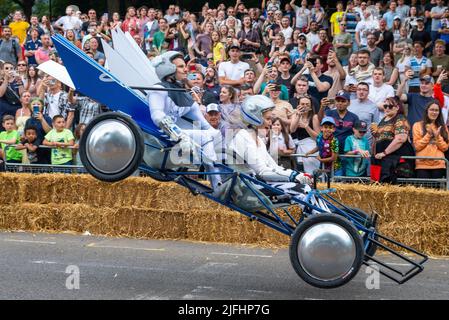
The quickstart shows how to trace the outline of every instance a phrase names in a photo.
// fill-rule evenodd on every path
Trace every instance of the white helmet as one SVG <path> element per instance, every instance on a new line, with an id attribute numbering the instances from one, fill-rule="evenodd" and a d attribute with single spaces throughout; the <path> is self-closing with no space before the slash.
<path id="1" fill-rule="evenodd" d="M 177 58 L 183 58 L 183 57 L 182 53 L 175 51 L 168 51 L 156 57 L 152 60 L 152 64 L 155 69 L 158 78 L 162 80 L 168 76 L 172 75 L 176 73 L 176 65 L 173 64 L 172 61 Z"/>
<path id="2" fill-rule="evenodd" d="M 246 123 L 251 125 L 258 126 L 262 125 L 264 123 L 263 114 L 266 111 L 274 108 L 275 106 L 271 99 L 263 95 L 253 95 L 255 96 L 250 96 L 246 98 L 243 102 L 241 109 L 242 120 Z"/>

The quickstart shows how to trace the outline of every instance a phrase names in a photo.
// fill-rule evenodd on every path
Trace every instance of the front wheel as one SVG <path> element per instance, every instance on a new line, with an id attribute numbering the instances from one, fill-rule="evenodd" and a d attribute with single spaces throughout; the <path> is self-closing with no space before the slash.
<path id="1" fill-rule="evenodd" d="M 114 112 L 110 112 L 99 115 L 90 122 L 86 128 L 81 138 L 79 151 L 81 160 L 87 171 L 97 179 L 108 182 L 115 182 L 126 178 L 135 172 L 142 161 L 144 149 L 144 143 L 140 129 L 132 119 L 122 114 Z"/>
<path id="2" fill-rule="evenodd" d="M 358 272 L 362 264 L 364 256 L 363 242 L 356 228 L 345 218 L 332 214 L 318 214 L 310 216 L 298 225 L 292 236 L 289 253 L 292 265 L 297 274 L 306 282 L 313 286 L 321 288 L 335 288 L 343 285 L 350 281 Z"/>

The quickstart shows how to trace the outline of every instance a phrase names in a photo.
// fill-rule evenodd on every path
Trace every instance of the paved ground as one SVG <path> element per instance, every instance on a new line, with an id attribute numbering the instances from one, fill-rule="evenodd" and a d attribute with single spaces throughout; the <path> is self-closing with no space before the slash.
<path id="1" fill-rule="evenodd" d="M 345 286 L 331 290 L 322 290 L 309 286 L 298 277 L 291 266 L 287 249 L 275 250 L 226 245 L 198 243 L 179 241 L 134 240 L 86 236 L 20 233 L 0 233 L 0 299 L 223 299 L 310 299 L 449 299 L 449 259 L 429 260 L 424 272 L 401 287 L 383 277 L 380 278 L 380 289 L 368 290 L 366 284 L 368 275 L 364 266 L 355 279 Z M 66 285 L 76 287 L 76 272 L 79 268 L 79 289 L 68 290 Z"/>

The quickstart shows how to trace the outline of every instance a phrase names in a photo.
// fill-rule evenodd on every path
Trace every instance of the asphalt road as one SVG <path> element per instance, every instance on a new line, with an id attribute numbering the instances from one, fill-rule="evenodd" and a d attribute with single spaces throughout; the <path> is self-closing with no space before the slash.
<path id="1" fill-rule="evenodd" d="M 247 299 L 252 300 L 275 299 L 419 299 L 449 299 L 449 259 L 430 260 L 426 265 L 424 272 L 404 285 L 400 286 L 381 276 L 378 289 L 367 289 L 366 284 L 369 276 L 364 266 L 352 281 L 343 287 L 331 290 L 318 289 L 308 285 L 298 277 L 291 266 L 287 250 L 264 249 L 241 246 L 178 241 L 139 240 L 70 235 L 36 234 L 20 232 L 14 233 L 2 232 L 0 236 L 0 299 L 184 299 L 188 300 L 201 299 Z M 79 287 L 77 279 L 79 269 Z"/>

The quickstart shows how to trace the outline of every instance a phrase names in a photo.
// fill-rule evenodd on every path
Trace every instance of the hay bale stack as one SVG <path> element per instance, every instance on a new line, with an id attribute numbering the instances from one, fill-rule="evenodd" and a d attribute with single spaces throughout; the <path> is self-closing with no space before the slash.
<path id="1" fill-rule="evenodd" d="M 173 183 L 161 183 L 148 178 L 132 177 L 120 182 L 110 184 L 101 182 L 88 175 L 73 175 L 51 174 L 36 175 L 18 174 L 0 174 L 0 229 L 13 230 L 20 229 L 34 231 L 68 231 L 83 232 L 87 230 L 94 234 L 143 238 L 174 239 L 251 244 L 273 247 L 287 246 L 290 241 L 288 237 L 257 222 L 251 222 L 247 217 L 200 196 L 193 197 L 188 190 Z M 449 221 L 446 217 L 449 207 L 449 192 L 411 187 L 352 185 L 335 185 L 337 191 L 335 198 L 347 205 L 360 208 L 367 212 L 376 211 L 380 214 L 379 230 L 385 235 L 432 255 L 449 255 Z"/>

